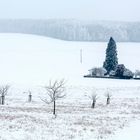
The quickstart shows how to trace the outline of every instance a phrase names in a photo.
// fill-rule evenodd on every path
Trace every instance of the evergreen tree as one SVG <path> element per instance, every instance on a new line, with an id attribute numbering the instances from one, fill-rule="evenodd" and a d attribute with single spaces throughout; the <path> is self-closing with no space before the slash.
<path id="1" fill-rule="evenodd" d="M 106 50 L 106 56 L 103 66 L 107 71 L 108 75 L 109 73 L 109 72 L 113 70 L 114 72 L 118 64 L 117 52 L 116 47 L 116 43 L 112 37 L 111 37 L 109 41 L 108 46 Z"/>

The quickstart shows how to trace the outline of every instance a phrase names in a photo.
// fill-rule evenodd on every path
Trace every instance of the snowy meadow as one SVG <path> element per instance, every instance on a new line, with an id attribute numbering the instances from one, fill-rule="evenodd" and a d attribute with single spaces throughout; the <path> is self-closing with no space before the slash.
<path id="1" fill-rule="evenodd" d="M 115 136 L 117 132 L 129 126 L 132 122 L 140 119 L 140 80 L 97 79 L 93 78 L 83 78 L 83 75 L 88 74 L 88 70 L 95 66 L 102 66 L 105 56 L 105 51 L 107 46 L 107 42 L 77 42 L 63 41 L 39 36 L 20 34 L 0 34 L 0 62 L 1 66 L 0 73 L 0 81 L 1 85 L 8 84 L 11 86 L 5 100 L 5 105 L 0 105 L 0 139 L 4 140 L 67 140 L 71 139 L 78 140 L 92 140 L 109 139 L 114 140 Z M 119 60 L 119 64 L 125 64 L 126 67 L 134 71 L 140 68 L 139 61 L 140 63 L 140 43 L 117 43 L 118 56 Z M 43 87 L 51 80 L 55 80 L 58 79 L 66 79 L 66 97 L 60 100 L 56 101 L 56 117 L 53 116 L 52 111 L 52 104 L 46 104 L 40 99 L 46 97 L 46 92 Z M 96 107 L 93 110 L 91 107 L 92 100 L 88 97 L 92 94 L 93 90 L 97 95 Z M 108 90 L 111 95 L 111 104 L 106 106 L 106 97 L 105 95 Z M 28 90 L 32 91 L 32 102 L 28 103 Z M 82 49 L 82 64 L 80 53 Z"/>

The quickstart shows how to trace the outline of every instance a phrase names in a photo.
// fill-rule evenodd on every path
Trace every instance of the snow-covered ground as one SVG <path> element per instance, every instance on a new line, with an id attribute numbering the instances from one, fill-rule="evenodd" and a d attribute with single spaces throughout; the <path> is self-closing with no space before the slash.
<path id="1" fill-rule="evenodd" d="M 88 73 L 89 69 L 95 66 L 102 66 L 105 56 L 105 50 L 107 46 L 107 43 L 89 42 L 68 42 L 49 38 L 30 35 L 16 34 L 0 34 L 0 62 L 1 66 L 0 73 L 0 83 L 3 84 L 7 83 L 11 85 L 10 91 L 6 97 L 6 103 L 4 106 L 0 106 L 0 139 L 5 140 L 61 140 L 67 140 L 71 139 L 80 140 L 88 140 L 109 139 L 116 140 L 118 133 L 123 131 L 122 129 L 126 127 L 131 126 L 131 122 L 136 121 L 140 119 L 140 81 L 134 80 L 121 80 L 105 79 L 83 78 L 83 75 Z M 44 89 L 41 87 L 47 84 L 49 80 L 62 79 L 63 77 L 66 81 L 67 90 L 66 91 L 67 95 L 64 99 L 57 101 L 57 118 L 54 118 L 52 114 L 52 104 L 48 105 L 41 101 L 40 97 L 45 96 Z M 119 62 L 125 64 L 126 67 L 134 71 L 136 69 L 140 69 L 140 43 L 117 43 Z M 95 89 L 98 96 L 96 107 L 95 109 L 91 109 L 91 100 L 87 97 L 91 95 L 93 87 Z M 110 106 L 105 106 L 106 100 L 104 95 L 106 92 L 108 88 L 112 96 Z M 33 102 L 28 104 L 27 100 L 28 96 L 25 92 L 31 89 L 33 96 Z M 80 61 L 80 51 L 82 48 L 82 64 Z"/>
<path id="2" fill-rule="evenodd" d="M 126 127 L 124 130 L 117 132 L 117 137 L 116 135 L 115 140 L 126 140 L 124 139 L 131 140 L 140 140 L 139 130 L 140 128 L 140 121 L 136 121 L 132 124 L 131 125 L 131 126 Z"/>

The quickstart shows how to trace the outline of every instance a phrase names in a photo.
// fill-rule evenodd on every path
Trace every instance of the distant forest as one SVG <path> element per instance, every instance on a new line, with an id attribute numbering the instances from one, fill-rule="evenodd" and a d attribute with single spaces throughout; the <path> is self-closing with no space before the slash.
<path id="1" fill-rule="evenodd" d="M 3 33 L 23 33 L 41 35 L 59 39 L 71 41 L 102 41 L 100 42 L 108 41 L 108 40 L 112 35 L 114 37 L 116 41 L 121 42 L 140 42 L 140 22 L 123 22 L 103 21 L 82 21 L 78 20 L 60 19 L 37 20 L 29 19 L 19 19 L 15 20 L 7 19 L 1 19 L 0 22 L 0 32 Z"/>

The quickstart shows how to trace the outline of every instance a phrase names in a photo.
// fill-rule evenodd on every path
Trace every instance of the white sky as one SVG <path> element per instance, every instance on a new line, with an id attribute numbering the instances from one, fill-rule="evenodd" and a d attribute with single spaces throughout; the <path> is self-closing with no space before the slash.
<path id="1" fill-rule="evenodd" d="M 96 20 L 110 20 L 131 21 L 140 21 L 140 0 L 0 0 L 0 18 L 35 18 L 39 19 L 54 18 L 72 18 L 77 19 Z"/>

